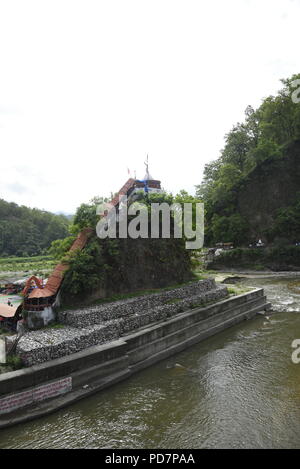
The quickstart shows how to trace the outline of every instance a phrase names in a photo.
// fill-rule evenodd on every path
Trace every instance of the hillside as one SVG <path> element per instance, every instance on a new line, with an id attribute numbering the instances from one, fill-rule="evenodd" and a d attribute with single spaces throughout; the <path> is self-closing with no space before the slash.
<path id="1" fill-rule="evenodd" d="M 64 238 L 68 235 L 69 219 L 63 215 L 55 215 L 49 212 L 37 209 L 33 209 L 23 206 L 19 206 L 14 203 L 10 203 L 0 198 L 0 257 L 15 256 L 29 256 L 40 255 L 44 250 L 49 248 L 52 241 L 58 239 Z"/>
<path id="2" fill-rule="evenodd" d="M 291 79 L 282 80 L 284 86 L 276 96 L 270 96 L 262 101 L 261 106 L 255 110 L 249 106 L 245 111 L 245 122 L 236 124 L 226 136 L 225 145 L 219 158 L 205 166 L 203 181 L 197 188 L 197 195 L 205 202 L 206 216 L 206 245 L 213 245 L 219 242 L 232 242 L 237 246 L 246 246 L 260 239 L 269 244 L 281 245 L 294 244 L 300 240 L 300 104 L 293 102 L 294 80 L 299 79 L 300 75 L 294 75 Z"/>
<path id="3" fill-rule="evenodd" d="M 290 242 L 294 243 L 300 240 L 300 225 L 297 219 L 297 205 L 300 201 L 300 140 L 294 142 L 285 148 L 283 159 L 268 160 L 259 165 L 244 182 L 237 194 L 237 207 L 238 211 L 244 219 L 249 220 L 249 235 L 252 240 L 263 238 L 268 242 Z"/>

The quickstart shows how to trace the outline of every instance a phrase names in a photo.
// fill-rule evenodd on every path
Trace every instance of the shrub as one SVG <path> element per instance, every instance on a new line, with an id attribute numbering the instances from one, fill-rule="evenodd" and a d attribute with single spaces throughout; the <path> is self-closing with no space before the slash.
<path id="1" fill-rule="evenodd" d="M 24 365 L 22 359 L 17 355 L 8 355 L 7 357 L 7 361 L 6 365 L 12 369 L 12 370 L 16 370 L 21 369 Z"/>

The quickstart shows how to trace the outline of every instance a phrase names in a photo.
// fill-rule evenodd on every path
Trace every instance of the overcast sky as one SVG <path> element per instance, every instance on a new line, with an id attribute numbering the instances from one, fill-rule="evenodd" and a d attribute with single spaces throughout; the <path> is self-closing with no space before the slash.
<path id="1" fill-rule="evenodd" d="M 183 188 L 193 193 L 195 185 L 200 183 L 204 164 L 218 157 L 226 134 L 235 123 L 242 120 L 247 105 L 258 106 L 263 98 L 281 88 L 280 80 L 300 71 L 299 36 L 300 4 L 298 0 L 178 0 L 0 0 L 0 175 L 1 199 L 51 211 L 72 213 L 80 203 L 89 201 L 94 195 L 107 195 L 118 190 L 128 178 L 127 168 L 137 172 L 137 177 L 143 178 L 145 157 L 149 154 L 150 172 L 154 178 L 160 179 L 164 188 L 175 193 Z"/>

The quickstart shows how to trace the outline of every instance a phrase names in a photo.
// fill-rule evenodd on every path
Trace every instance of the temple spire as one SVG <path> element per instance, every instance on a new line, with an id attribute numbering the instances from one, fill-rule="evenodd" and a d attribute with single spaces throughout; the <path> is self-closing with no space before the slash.
<path id="1" fill-rule="evenodd" d="M 149 172 L 149 158 L 147 153 L 147 157 L 145 162 L 144 163 L 146 167 L 146 173 L 144 177 L 144 180 L 150 181 L 148 180 L 153 180 L 153 179 Z"/>

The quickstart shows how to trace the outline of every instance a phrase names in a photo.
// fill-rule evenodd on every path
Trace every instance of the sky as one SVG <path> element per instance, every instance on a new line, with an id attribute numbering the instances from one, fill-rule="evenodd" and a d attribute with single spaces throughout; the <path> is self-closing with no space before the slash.
<path id="1" fill-rule="evenodd" d="M 128 169 L 140 179 L 145 175 L 145 158 L 149 154 L 149 169 L 153 178 L 161 180 L 163 188 L 174 193 L 182 189 L 194 194 L 196 184 L 201 182 L 204 165 L 218 157 L 224 144 L 224 138 L 236 122 L 242 122 L 247 105 L 257 107 L 266 96 L 276 93 L 281 87 L 280 80 L 300 71 L 299 36 L 300 0 L 12 0 L 0 0 L 0 198 L 20 204 L 55 212 L 74 213 L 78 206 L 96 196 L 106 196 L 119 190 L 128 178 Z"/>

